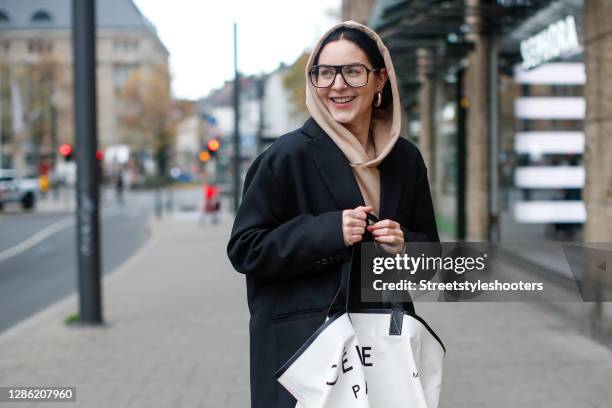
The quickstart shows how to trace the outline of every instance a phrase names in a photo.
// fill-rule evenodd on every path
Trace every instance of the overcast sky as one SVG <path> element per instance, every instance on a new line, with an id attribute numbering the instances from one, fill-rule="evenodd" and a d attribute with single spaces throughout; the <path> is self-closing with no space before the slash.
<path id="1" fill-rule="evenodd" d="M 310 49 L 324 32 L 338 20 L 340 0 L 216 0 L 134 0 L 143 13 L 156 27 L 159 35 L 170 53 L 170 66 L 173 77 L 173 92 L 176 97 L 195 99 L 222 85 L 224 81 L 233 77 L 233 44 L 232 23 L 237 22 L 239 49 L 238 62 L 239 70 L 246 75 L 272 71 L 282 62 L 291 63 L 306 49 Z"/>

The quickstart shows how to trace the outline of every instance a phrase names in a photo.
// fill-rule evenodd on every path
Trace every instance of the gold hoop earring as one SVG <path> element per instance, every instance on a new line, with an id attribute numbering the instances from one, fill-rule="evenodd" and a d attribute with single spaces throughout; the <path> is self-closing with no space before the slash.
<path id="1" fill-rule="evenodd" d="M 377 92 L 375 96 L 376 99 L 373 105 L 376 108 L 380 107 L 382 102 L 382 94 L 381 92 Z"/>

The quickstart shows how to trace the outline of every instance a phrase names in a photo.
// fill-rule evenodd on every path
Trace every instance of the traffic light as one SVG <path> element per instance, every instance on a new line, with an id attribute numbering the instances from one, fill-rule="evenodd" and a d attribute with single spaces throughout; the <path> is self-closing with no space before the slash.
<path id="1" fill-rule="evenodd" d="M 72 159 L 73 153 L 73 148 L 70 144 L 64 143 L 58 149 L 60 154 L 66 161 L 70 161 Z"/>
<path id="2" fill-rule="evenodd" d="M 199 160 L 202 162 L 207 162 L 210 158 L 211 157 L 209 152 L 205 150 L 199 153 Z"/>
<path id="3" fill-rule="evenodd" d="M 219 149 L 220 147 L 220 143 L 218 139 L 217 138 L 213 138 L 208 141 L 207 146 L 208 153 L 209 153 L 211 157 L 215 157 L 216 153 Z"/>

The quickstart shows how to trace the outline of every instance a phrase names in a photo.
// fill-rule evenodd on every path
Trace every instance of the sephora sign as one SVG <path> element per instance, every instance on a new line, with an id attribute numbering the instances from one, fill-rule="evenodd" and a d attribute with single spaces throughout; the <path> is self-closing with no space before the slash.
<path id="1" fill-rule="evenodd" d="M 559 57 L 571 55 L 581 51 L 581 47 L 579 43 L 575 18 L 572 16 L 567 16 L 566 18 L 551 24 L 545 29 L 520 43 L 520 50 L 523 61 L 522 64 L 523 68 L 528 69 L 535 67 L 545 62 Z"/>

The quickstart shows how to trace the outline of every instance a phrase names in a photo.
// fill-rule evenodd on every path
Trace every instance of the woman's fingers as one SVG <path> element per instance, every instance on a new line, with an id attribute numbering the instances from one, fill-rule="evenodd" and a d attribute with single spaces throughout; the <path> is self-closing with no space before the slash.
<path id="1" fill-rule="evenodd" d="M 366 227 L 365 215 L 363 215 L 363 219 L 359 213 L 354 212 L 354 210 L 345 210 L 343 213 L 343 225 L 345 226 Z"/>
<path id="2" fill-rule="evenodd" d="M 400 224 L 392 220 L 386 219 L 378 222 L 371 226 L 366 227 L 372 234 L 375 240 L 380 243 L 388 245 L 391 252 L 397 252 L 401 248 L 403 248 L 404 242 L 404 235 L 402 230 Z"/>
<path id="3" fill-rule="evenodd" d="M 346 225 L 352 227 L 363 227 L 365 230 L 366 224 L 366 223 L 364 220 L 352 218 L 349 218 L 347 221 Z"/>
<path id="4" fill-rule="evenodd" d="M 367 213 L 372 211 L 372 207 L 361 206 L 354 209 L 344 210 L 342 215 L 343 225 L 343 233 L 346 246 L 350 246 L 363 240 L 363 235 L 366 229 L 371 232 L 375 240 L 382 245 L 383 249 L 390 253 L 400 253 L 403 249 L 405 244 L 403 231 L 399 223 L 388 219 L 382 220 L 370 226 L 366 226 Z"/>
<path id="5" fill-rule="evenodd" d="M 352 210 L 352 214 L 353 218 L 359 219 L 362 220 L 366 220 L 367 216 L 367 213 L 373 211 L 372 207 L 370 207 L 360 206 Z"/>
<path id="6" fill-rule="evenodd" d="M 386 219 L 378 222 L 367 228 L 371 231 L 372 231 L 376 229 L 385 228 L 401 229 L 400 228 L 400 224 L 392 220 Z"/>
<path id="7" fill-rule="evenodd" d="M 395 243 L 399 244 L 404 242 L 404 235 L 402 230 L 400 224 L 392 220 L 386 219 L 378 222 L 373 225 L 367 227 L 368 231 L 370 231 L 376 240 L 380 242 L 395 244 Z"/>
<path id="8" fill-rule="evenodd" d="M 379 242 L 390 244 L 403 244 L 404 240 L 401 237 L 393 235 L 384 235 L 386 236 L 381 236 L 375 237 L 375 240 Z"/>
<path id="9" fill-rule="evenodd" d="M 363 239 L 363 235 L 365 231 L 365 227 L 350 227 L 346 226 L 348 227 L 343 228 L 343 234 L 345 238 L 345 243 L 348 246 L 355 243 L 360 241 Z"/>
<path id="10" fill-rule="evenodd" d="M 361 235 L 351 235 L 349 239 L 352 244 L 356 243 L 362 240 L 363 238 L 363 236 Z"/>
<path id="11" fill-rule="evenodd" d="M 359 206 L 353 209 L 344 210 L 342 214 L 342 225 L 344 241 L 346 246 L 349 246 L 363 240 L 363 234 L 365 233 L 366 225 L 367 213 L 372 212 L 373 208 L 370 206 Z M 396 236 L 403 240 L 403 232 L 399 228 L 399 224 L 390 220 L 382 220 L 370 227 L 367 227 L 369 231 L 377 230 L 377 236 Z M 398 232 L 394 230 L 400 230 Z"/>
<path id="12" fill-rule="evenodd" d="M 346 246 L 352 245 L 362 240 L 366 225 L 365 218 L 366 220 L 366 212 L 372 210 L 371 207 L 364 207 L 362 206 L 355 209 L 344 210 L 342 214 L 342 226 L 344 242 Z"/>
<path id="13" fill-rule="evenodd" d="M 392 236 L 390 235 L 399 236 L 403 236 L 403 232 L 401 229 L 397 228 L 381 228 L 377 229 L 371 230 L 372 235 L 376 237 L 377 236 Z"/>
<path id="14" fill-rule="evenodd" d="M 365 232 L 365 228 L 363 227 L 352 227 L 349 232 L 350 232 L 351 235 L 363 235 Z"/>

